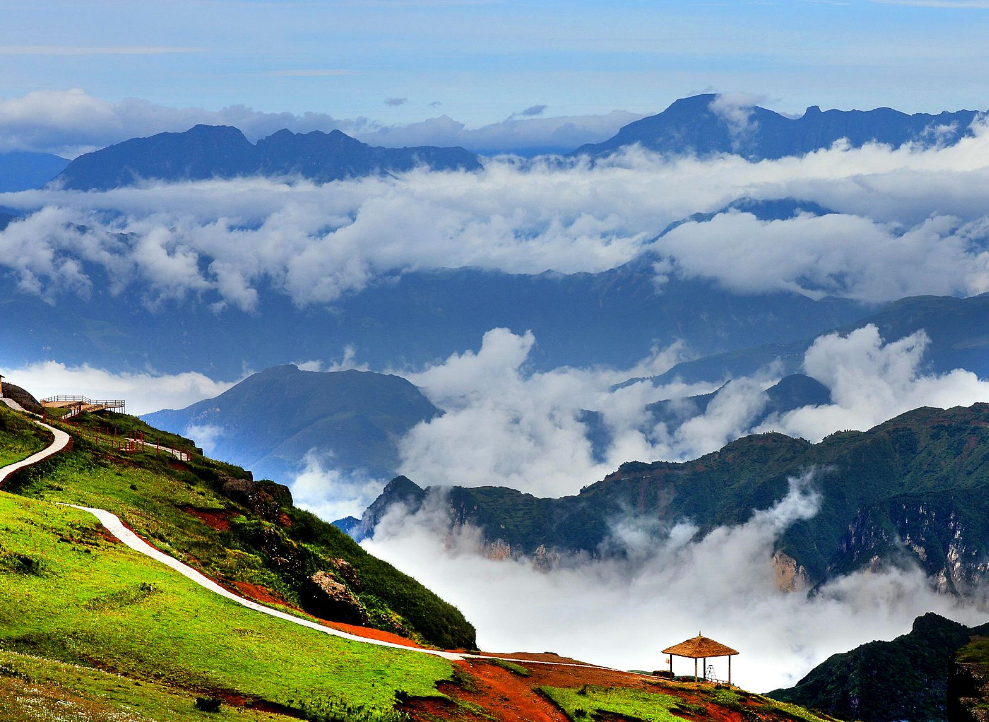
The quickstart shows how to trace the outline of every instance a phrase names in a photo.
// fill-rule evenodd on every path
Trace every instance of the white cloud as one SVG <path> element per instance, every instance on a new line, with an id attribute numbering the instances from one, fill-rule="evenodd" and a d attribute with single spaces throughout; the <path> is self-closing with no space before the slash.
<path id="1" fill-rule="evenodd" d="M 717 95 L 708 108 L 726 123 L 732 138 L 733 150 L 741 150 L 746 139 L 757 130 L 758 124 L 751 119 L 755 106 L 766 100 L 763 96 L 739 93 L 723 93 Z"/>
<path id="2" fill-rule="evenodd" d="M 112 46 L 37 45 L 0 45 L 0 55 L 42 55 L 65 56 L 94 55 L 149 55 L 199 53 L 204 52 L 205 48 L 181 46 L 134 46 L 130 45 Z"/>
<path id="3" fill-rule="evenodd" d="M 479 486 L 488 485 L 506 486 L 545 496 L 560 496 L 598 479 L 629 458 L 641 458 L 652 450 L 638 427 L 645 403 L 663 398 L 671 388 L 656 389 L 644 382 L 613 392 L 610 386 L 642 370 L 665 371 L 683 357 L 681 345 L 655 353 L 631 371 L 559 368 L 549 372 L 528 374 L 523 366 L 536 340 L 532 334 L 516 335 L 505 329 L 494 329 L 485 334 L 480 351 L 455 354 L 442 363 L 421 372 L 403 374 L 447 413 L 413 428 L 401 442 L 401 473 L 424 484 Z M 600 409 L 617 436 L 604 463 L 595 463 L 584 425 L 578 419 L 582 409 Z M 674 391 L 685 392 L 685 387 L 679 386 Z"/>
<path id="4" fill-rule="evenodd" d="M 505 152 L 528 148 L 562 147 L 571 149 L 585 143 L 605 140 L 626 124 L 643 116 L 617 110 L 607 115 L 513 119 L 472 129 L 445 116 L 411 124 L 390 126 L 362 117 L 345 119 L 311 112 L 301 114 L 264 112 L 238 105 L 215 110 L 168 107 L 132 97 L 114 103 L 88 94 L 81 88 L 66 90 L 35 91 L 20 97 L 0 98 L 0 151 L 29 150 L 50 152 L 70 157 L 131 138 L 166 132 L 182 132 L 197 124 L 230 125 L 241 129 L 252 142 L 284 128 L 297 132 L 340 130 L 373 145 L 396 147 L 415 145 L 461 146 L 487 151 Z M 0 46 L 0 54 L 80 54 L 107 53 L 196 52 L 197 48 L 79 48 L 56 46 Z M 333 68 L 301 69 L 270 70 L 260 74 L 275 77 L 314 77 L 348 75 L 355 71 Z M 386 105 L 400 105 L 408 99 L 389 98 Z"/>
<path id="5" fill-rule="evenodd" d="M 82 395 L 95 399 L 124 399 L 127 403 L 127 413 L 141 415 L 165 408 L 182 408 L 203 399 L 216 396 L 230 388 L 234 382 L 217 382 L 199 373 L 190 372 L 173 375 L 163 375 L 151 373 L 128 373 L 116 374 L 86 365 L 72 367 L 52 360 L 15 368 L 8 366 L 5 373 L 9 382 L 21 386 L 40 399 L 55 395 Z"/>
<path id="6" fill-rule="evenodd" d="M 259 178 L 126 188 L 104 193 L 33 191 L 0 196 L 0 205 L 42 211 L 0 233 L 0 265 L 13 271 L 22 289 L 47 295 L 62 291 L 86 294 L 92 265 L 105 267 L 119 288 L 132 285 L 145 289 L 148 304 L 183 296 L 247 310 L 260 310 L 258 288 L 265 284 L 301 305 L 330 303 L 343 294 L 359 291 L 379 276 L 409 269 L 472 266 L 518 273 L 603 271 L 651 250 L 659 255 L 658 280 L 678 276 L 707 278 L 741 294 L 790 290 L 816 297 L 828 294 L 877 303 L 915 294 L 976 294 L 989 290 L 989 220 L 984 189 L 989 185 L 989 132 L 979 124 L 972 135 L 951 148 L 836 147 L 797 158 L 749 163 L 738 157 L 665 159 L 636 149 L 599 163 L 557 160 L 528 164 L 495 159 L 480 173 L 432 173 L 425 171 L 317 185 Z M 728 212 L 704 223 L 687 222 L 653 244 L 658 229 L 698 211 L 717 210 L 740 196 L 769 199 L 794 196 L 836 210 L 834 214 L 759 222 L 751 213 Z"/>
<path id="7" fill-rule="evenodd" d="M 305 467 L 289 485 L 296 505 L 307 510 L 328 521 L 333 521 L 351 516 L 359 518 L 364 509 L 379 495 L 386 482 L 382 480 L 355 473 L 345 474 L 333 468 L 332 458 L 312 449 L 303 459 Z"/>
<path id="8" fill-rule="evenodd" d="M 837 430 L 865 430 L 907 411 L 923 406 L 947 408 L 989 401 L 989 381 L 979 379 L 974 373 L 960 369 L 944 374 L 926 374 L 922 372 L 924 355 L 930 341 L 924 330 L 886 344 L 875 326 L 870 325 L 845 335 L 831 334 L 819 337 L 805 354 L 804 371 L 831 389 L 833 405 L 798 409 L 766 425 L 790 434 L 816 441 Z"/>

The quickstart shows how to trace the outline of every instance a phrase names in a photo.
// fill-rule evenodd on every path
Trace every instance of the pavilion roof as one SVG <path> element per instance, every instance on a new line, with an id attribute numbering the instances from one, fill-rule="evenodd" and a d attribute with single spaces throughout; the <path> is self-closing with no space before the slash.
<path id="1" fill-rule="evenodd" d="M 706 658 L 738 655 L 739 652 L 711 639 L 699 635 L 695 637 L 663 650 L 662 654 L 671 654 L 677 656 L 691 658 Z"/>

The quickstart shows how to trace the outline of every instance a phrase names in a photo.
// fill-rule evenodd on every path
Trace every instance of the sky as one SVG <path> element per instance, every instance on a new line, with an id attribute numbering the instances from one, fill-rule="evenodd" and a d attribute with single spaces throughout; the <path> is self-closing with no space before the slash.
<path id="1" fill-rule="evenodd" d="M 8 101 L 35 93 L 77 89 L 111 104 L 133 97 L 171 108 L 220 109 L 239 105 L 267 112 L 327 114 L 340 119 L 367 118 L 383 126 L 418 122 L 446 114 L 473 128 L 513 117 L 602 115 L 618 109 L 637 114 L 658 113 L 676 98 L 704 91 L 754 93 L 775 110 L 799 114 L 809 105 L 847 109 L 887 105 L 911 112 L 987 107 L 983 81 L 989 68 L 989 1 L 879 0 L 702 3 L 576 0 L 533 2 L 509 0 L 304 0 L 296 2 L 253 0 L 161 0 L 152 4 L 107 0 L 38 0 L 27 4 L 4 0 L 0 45 L 0 99 Z"/>

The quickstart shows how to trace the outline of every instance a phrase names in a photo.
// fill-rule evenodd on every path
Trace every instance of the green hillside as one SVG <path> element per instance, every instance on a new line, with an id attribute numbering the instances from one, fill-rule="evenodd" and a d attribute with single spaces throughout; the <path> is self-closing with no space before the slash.
<path id="1" fill-rule="evenodd" d="M 452 607 L 413 579 L 371 556 L 338 529 L 293 506 L 288 488 L 268 482 L 252 483 L 248 471 L 194 454 L 187 463 L 153 451 L 127 453 L 110 448 L 107 442 L 140 432 L 175 448 L 194 450 L 192 441 L 156 431 L 134 417 L 105 412 L 86 416 L 70 427 L 75 441 L 72 450 L 8 478 L 4 489 L 32 498 L 107 509 L 129 524 L 140 536 L 229 587 L 247 588 L 263 598 L 273 597 L 327 619 L 363 624 L 444 648 L 473 648 L 474 628 Z M 321 598 L 310 577 L 323 571 L 346 590 L 336 604 Z M 0 419 L 13 423 L 26 423 L 12 412 L 0 408 Z"/>
<path id="2" fill-rule="evenodd" d="M 796 707 L 714 685 L 667 681 L 645 675 L 581 666 L 551 654 L 537 655 L 550 663 L 515 663 L 476 657 L 452 662 L 425 653 L 342 639 L 244 608 L 120 543 L 89 513 L 62 505 L 70 502 L 110 509 L 152 544 L 248 596 L 262 595 L 282 610 L 302 615 L 310 590 L 303 581 L 315 567 L 326 571 L 357 600 L 376 626 L 427 642 L 459 639 L 473 645 L 473 630 L 457 612 L 407 577 L 367 555 L 339 531 L 292 507 L 286 489 L 270 482 L 253 482 L 243 470 L 194 455 L 186 462 L 153 450 L 121 451 L 121 436 L 142 430 L 149 439 L 154 430 L 132 417 L 102 413 L 83 416 L 70 427 L 74 448 L 13 476 L 0 493 L 0 598 L 16 602 L 0 604 L 0 722 L 189 722 L 209 719 L 332 722 L 480 722 L 525 719 L 578 721 L 616 714 L 644 719 L 706 718 L 820 722 L 823 718 Z M 0 449 L 10 449 L 31 433 L 17 416 L 0 408 L 0 416 L 15 433 L 0 430 Z M 191 441 L 162 434 L 160 440 L 192 452 Z"/>
<path id="3" fill-rule="evenodd" d="M 24 418 L 20 415 L 9 411 L 6 406 L 0 405 L 0 467 L 22 460 L 41 450 L 51 442 L 52 437 L 51 433 Z"/>
<path id="4" fill-rule="evenodd" d="M 899 720 L 914 722 L 932 722 L 949 719 L 947 687 L 956 652 L 970 641 L 973 635 L 989 633 L 989 624 L 974 628 L 969 628 L 930 612 L 915 620 L 912 631 L 889 642 L 879 641 L 866 644 L 846 653 L 834 655 L 815 668 L 792 688 L 771 692 L 769 697 L 826 711 L 839 716 L 869 722 L 893 722 Z"/>
<path id="5" fill-rule="evenodd" d="M 450 664 L 434 657 L 361 644 L 317 633 L 243 608 L 204 589 L 157 563 L 105 538 L 98 521 L 88 513 L 57 506 L 47 502 L 0 494 L 0 594 L 19 603 L 0 605 L 0 646 L 6 651 L 86 666 L 211 697 L 240 697 L 302 710 L 352 706 L 381 711 L 392 709 L 396 689 L 417 696 L 436 695 L 435 683 L 450 676 Z M 32 674 L 21 662 L 5 662 L 8 678 Z"/>

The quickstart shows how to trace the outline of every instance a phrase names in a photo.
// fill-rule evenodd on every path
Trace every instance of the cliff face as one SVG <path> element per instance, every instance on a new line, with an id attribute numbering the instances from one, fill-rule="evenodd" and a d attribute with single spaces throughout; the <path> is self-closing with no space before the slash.
<path id="1" fill-rule="evenodd" d="M 849 525 L 828 568 L 829 575 L 843 573 L 857 568 L 874 566 L 881 560 L 909 558 L 923 569 L 941 593 L 968 596 L 977 591 L 989 578 L 989 526 L 983 513 L 986 503 L 984 491 L 957 490 L 898 496 L 862 510 Z"/>
<path id="2" fill-rule="evenodd" d="M 954 722 L 989 722 L 989 638 L 974 638 L 970 643 L 959 651 L 948 680 L 947 693 L 947 703 L 948 719 Z"/>

